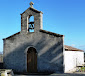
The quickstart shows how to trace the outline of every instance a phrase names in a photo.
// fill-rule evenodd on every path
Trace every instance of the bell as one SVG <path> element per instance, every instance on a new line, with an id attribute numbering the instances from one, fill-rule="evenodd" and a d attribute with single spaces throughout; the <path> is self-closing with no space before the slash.
<path id="1" fill-rule="evenodd" d="M 35 28 L 31 27 L 29 27 L 30 30 L 31 28 L 31 30 Z"/>
<path id="2" fill-rule="evenodd" d="M 29 29 L 33 30 L 34 28 L 34 24 L 33 26 L 34 22 L 29 22 L 29 26 L 28 30 L 31 30 Z"/>
<path id="3" fill-rule="evenodd" d="M 29 22 L 29 24 L 34 24 L 34 22 Z"/>

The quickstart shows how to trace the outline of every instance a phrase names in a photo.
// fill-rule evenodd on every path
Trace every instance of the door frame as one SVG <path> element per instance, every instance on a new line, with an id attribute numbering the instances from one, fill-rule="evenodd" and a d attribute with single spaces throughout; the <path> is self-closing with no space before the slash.
<path id="1" fill-rule="evenodd" d="M 32 47 L 36 49 L 36 53 L 37 53 L 37 59 L 38 59 L 38 53 L 36 48 L 37 48 L 31 45 L 31 46 L 29 46 L 25 49 L 24 54 L 26 55 L 24 56 L 25 59 L 24 59 L 25 61 L 24 61 L 25 63 L 24 63 L 25 67 L 24 68 L 27 73 L 27 52 L 30 47 Z M 38 61 L 38 60 L 37 60 Z"/>

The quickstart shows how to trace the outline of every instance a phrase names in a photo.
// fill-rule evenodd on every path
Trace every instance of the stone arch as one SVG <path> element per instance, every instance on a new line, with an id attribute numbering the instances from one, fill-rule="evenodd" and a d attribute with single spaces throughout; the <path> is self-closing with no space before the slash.
<path id="1" fill-rule="evenodd" d="M 29 22 L 34 22 L 34 16 L 33 15 L 29 15 Z"/>
<path id="2" fill-rule="evenodd" d="M 38 53 L 38 50 L 35 46 L 31 45 L 29 46 L 25 49 L 24 53 L 27 54 L 28 49 L 31 47 L 35 48 L 36 49 L 36 53 Z"/>

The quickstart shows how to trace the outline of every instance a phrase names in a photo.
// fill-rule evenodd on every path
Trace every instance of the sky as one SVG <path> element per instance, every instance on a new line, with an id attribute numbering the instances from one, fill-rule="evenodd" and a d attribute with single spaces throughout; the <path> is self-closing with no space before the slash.
<path id="1" fill-rule="evenodd" d="M 43 29 L 49 31 L 60 34 L 64 35 L 64 45 L 67 45 L 72 46 L 78 48 L 82 50 L 85 50 L 85 0 L 0 0 L 0 52 L 3 52 L 3 41 L 2 39 L 10 36 L 11 35 L 12 35 L 20 31 L 21 29 L 21 18 L 20 14 L 24 12 L 27 8 L 29 8 L 30 5 L 28 4 L 32 1 L 34 3 L 33 7 L 38 10 L 43 12 Z"/>

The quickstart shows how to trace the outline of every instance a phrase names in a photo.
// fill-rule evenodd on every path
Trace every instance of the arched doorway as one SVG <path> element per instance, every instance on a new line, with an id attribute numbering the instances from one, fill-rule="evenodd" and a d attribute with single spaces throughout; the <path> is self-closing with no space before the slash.
<path id="1" fill-rule="evenodd" d="M 28 47 L 27 56 L 27 72 L 31 73 L 35 72 L 33 73 L 37 72 L 37 52 L 35 48 L 31 47 L 29 49 Z"/>

